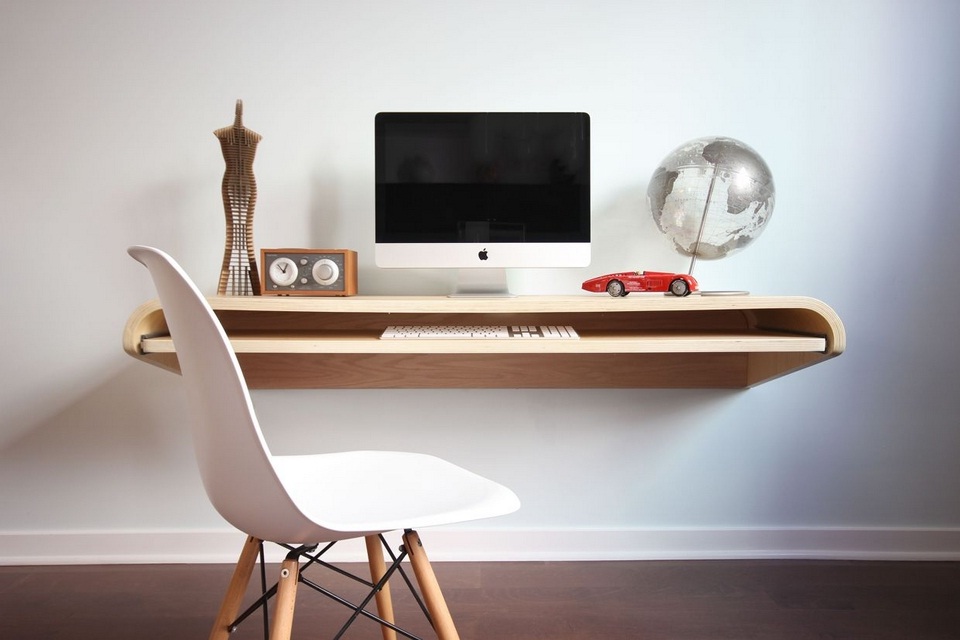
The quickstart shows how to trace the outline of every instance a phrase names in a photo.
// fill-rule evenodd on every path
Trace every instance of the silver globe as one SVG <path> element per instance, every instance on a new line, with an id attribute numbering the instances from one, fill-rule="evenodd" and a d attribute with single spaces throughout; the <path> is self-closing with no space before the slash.
<path id="1" fill-rule="evenodd" d="M 765 161 L 752 148 L 735 139 L 723 137 L 704 137 L 687 142 L 673 151 L 662 161 L 650 180 L 647 193 L 653 217 L 659 229 L 669 237 L 677 251 L 692 258 L 691 271 L 697 258 L 721 259 L 743 249 L 758 237 L 769 221 L 774 208 L 775 192 L 772 175 Z"/>

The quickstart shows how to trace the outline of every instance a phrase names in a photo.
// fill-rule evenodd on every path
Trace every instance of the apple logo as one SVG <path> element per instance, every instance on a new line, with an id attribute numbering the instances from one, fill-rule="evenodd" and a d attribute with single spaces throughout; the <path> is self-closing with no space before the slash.
<path id="1" fill-rule="evenodd" d="M 486 261 L 488 258 L 488 250 L 484 249 L 478 252 L 478 258 L 482 261 Z"/>

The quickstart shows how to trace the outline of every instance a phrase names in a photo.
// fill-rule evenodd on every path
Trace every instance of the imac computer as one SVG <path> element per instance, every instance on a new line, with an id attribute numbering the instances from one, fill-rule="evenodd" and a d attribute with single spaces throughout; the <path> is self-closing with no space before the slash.
<path id="1" fill-rule="evenodd" d="M 590 264 L 590 121 L 587 113 L 460 113 L 378 113 L 375 120 L 376 229 L 375 258 L 378 267 L 458 269 L 459 273 L 456 295 L 508 295 L 505 268 L 583 267 Z"/>

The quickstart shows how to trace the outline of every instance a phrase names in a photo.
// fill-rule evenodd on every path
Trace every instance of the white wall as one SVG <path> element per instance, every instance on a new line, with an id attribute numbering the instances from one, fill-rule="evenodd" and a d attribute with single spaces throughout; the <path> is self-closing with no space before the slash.
<path id="1" fill-rule="evenodd" d="M 525 293 L 575 293 L 586 277 L 620 268 L 686 268 L 655 229 L 643 198 L 648 178 L 667 151 L 701 134 L 735 136 L 761 151 L 774 172 L 779 198 L 771 225 L 755 246 L 725 261 L 697 265 L 705 287 L 820 298 L 835 307 L 847 326 L 849 351 L 837 359 L 746 392 L 625 390 L 255 391 L 269 442 L 279 452 L 375 446 L 435 452 L 514 487 L 525 504 L 516 515 L 442 532 L 445 557 L 468 557 L 462 541 L 477 541 L 488 557 L 604 557 L 800 555 L 960 557 L 960 451 L 956 275 L 960 268 L 960 154 L 960 4 L 946 0 L 532 2 L 178 2 L 41 0 L 3 3 L 0 12 L 0 267 L 5 281 L 0 309 L 0 562 L 157 558 L 168 540 L 187 541 L 165 559 L 201 554 L 202 542 L 229 530 L 208 506 L 193 466 L 177 377 L 129 359 L 119 348 L 123 323 L 136 305 L 154 295 L 146 272 L 124 254 L 130 243 L 155 244 L 173 253 L 208 293 L 215 290 L 223 243 L 220 151 L 212 130 L 232 123 L 235 99 L 245 100 L 245 125 L 264 135 L 254 167 L 259 187 L 255 234 L 258 246 L 340 246 L 359 250 L 361 293 L 439 293 L 450 285 L 446 273 L 378 271 L 372 262 L 373 115 L 380 110 L 585 110 L 592 114 L 595 256 L 592 268 L 513 274 L 513 288 Z M 130 543 L 137 551 L 108 552 L 110 540 Z"/>

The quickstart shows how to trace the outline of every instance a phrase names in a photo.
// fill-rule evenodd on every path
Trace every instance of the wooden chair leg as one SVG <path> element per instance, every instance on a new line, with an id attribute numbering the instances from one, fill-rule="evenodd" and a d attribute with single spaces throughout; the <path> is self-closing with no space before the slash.
<path id="1" fill-rule="evenodd" d="M 372 583 L 376 584 L 381 580 L 386 571 L 383 549 L 378 535 L 365 536 L 366 547 Z M 388 581 L 375 596 L 378 614 L 380 618 L 391 623 L 395 623 L 392 600 Z M 397 640 L 397 633 L 391 628 L 381 625 L 383 640 Z"/>
<path id="2" fill-rule="evenodd" d="M 242 550 L 209 638 L 213 640 L 226 640 L 230 634 L 229 626 L 237 617 L 241 603 L 246 592 L 250 577 L 258 556 L 261 541 L 249 535 Z"/>
<path id="3" fill-rule="evenodd" d="M 459 640 L 459 636 L 426 553 L 416 531 L 408 530 L 403 536 L 404 544 L 427 608 L 432 618 L 434 629 L 438 636 L 439 640 Z"/>
<path id="4" fill-rule="evenodd" d="M 270 640 L 287 640 L 291 637 L 299 574 L 299 557 L 288 558 L 283 561 L 281 566 L 278 590 L 276 597 L 276 603 L 270 635 Z"/>

